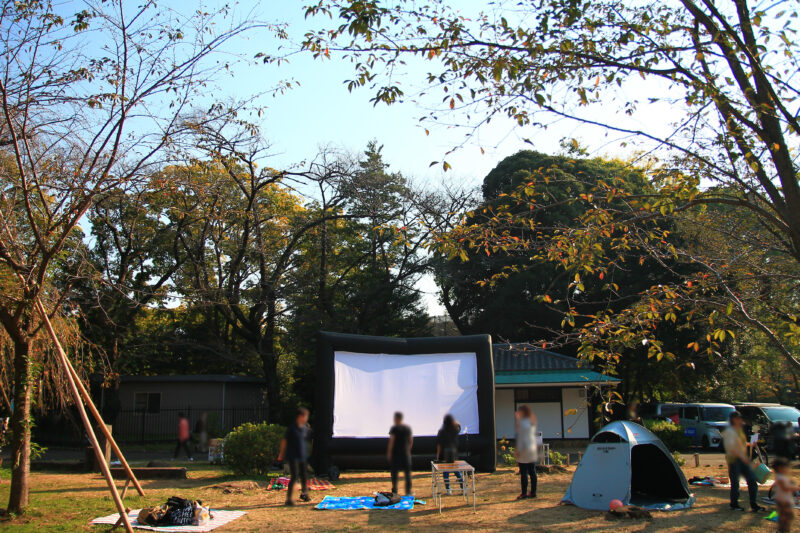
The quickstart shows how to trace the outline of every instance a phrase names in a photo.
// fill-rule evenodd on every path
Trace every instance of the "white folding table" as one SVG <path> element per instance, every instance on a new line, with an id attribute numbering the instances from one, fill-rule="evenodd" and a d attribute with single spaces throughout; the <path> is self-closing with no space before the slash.
<path id="1" fill-rule="evenodd" d="M 450 494 L 459 494 L 463 496 L 465 501 L 469 504 L 469 496 L 472 495 L 473 512 L 476 512 L 476 495 L 475 472 L 474 467 L 465 461 L 457 461 L 450 463 L 443 463 L 431 461 L 432 475 L 432 498 L 439 508 L 439 512 L 441 515 L 443 504 L 442 498 L 448 491 L 444 481 L 444 474 L 447 473 L 449 477 Z M 461 483 L 455 475 L 457 472 L 463 477 Z"/>

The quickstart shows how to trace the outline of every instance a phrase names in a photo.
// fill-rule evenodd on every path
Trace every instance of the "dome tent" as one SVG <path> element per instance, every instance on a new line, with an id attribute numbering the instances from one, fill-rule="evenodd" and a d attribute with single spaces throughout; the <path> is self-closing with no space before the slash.
<path id="1" fill-rule="evenodd" d="M 666 447 L 656 435 L 641 425 L 627 421 L 616 421 L 605 426 L 594 436 L 574 474 L 571 484 L 562 501 L 582 508 L 596 510 L 607 510 L 612 499 L 619 499 L 624 503 L 659 510 L 685 509 L 694 503 L 694 496 L 690 491 L 685 476 Z"/>

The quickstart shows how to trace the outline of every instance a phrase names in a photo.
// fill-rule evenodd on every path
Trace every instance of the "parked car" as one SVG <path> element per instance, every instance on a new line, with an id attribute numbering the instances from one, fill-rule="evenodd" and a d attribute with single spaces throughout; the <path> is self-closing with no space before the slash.
<path id="1" fill-rule="evenodd" d="M 720 448 L 722 444 L 721 431 L 728 425 L 730 413 L 736 410 L 733 405 L 721 403 L 687 403 L 681 405 L 679 417 L 679 424 L 685 428 L 694 428 L 696 442 L 704 448 Z"/>
<path id="2" fill-rule="evenodd" d="M 647 403 L 639 404 L 638 415 L 644 420 L 666 420 L 678 423 L 679 414 L 682 404 L 678 403 L 660 403 L 651 402 Z"/>
<path id="3" fill-rule="evenodd" d="M 800 410 L 794 407 L 773 403 L 737 403 L 736 407 L 743 417 L 749 432 L 755 432 L 754 426 L 766 442 L 766 446 L 769 451 L 776 451 L 786 456 L 786 450 L 776 450 L 776 439 L 779 443 L 782 437 L 784 442 L 789 441 L 799 432 L 798 421 Z"/>

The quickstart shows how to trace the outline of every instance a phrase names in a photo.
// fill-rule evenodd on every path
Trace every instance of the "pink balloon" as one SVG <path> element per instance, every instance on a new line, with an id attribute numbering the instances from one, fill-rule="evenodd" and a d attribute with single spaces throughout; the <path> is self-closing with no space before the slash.
<path id="1" fill-rule="evenodd" d="M 614 510 L 624 506 L 623 502 L 622 501 L 618 499 L 614 499 L 613 501 L 612 499 L 609 505 L 609 509 L 613 511 Z"/>

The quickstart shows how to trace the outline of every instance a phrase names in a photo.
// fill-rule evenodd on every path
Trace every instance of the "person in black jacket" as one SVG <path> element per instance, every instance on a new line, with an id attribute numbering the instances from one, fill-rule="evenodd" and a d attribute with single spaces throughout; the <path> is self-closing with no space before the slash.
<path id="1" fill-rule="evenodd" d="M 458 440 L 461 429 L 460 425 L 451 414 L 446 414 L 443 420 L 443 424 L 437 435 L 437 461 L 447 463 L 452 463 L 458 460 Z M 452 494 L 449 481 L 449 472 L 444 472 L 443 476 L 447 493 Z M 463 478 L 461 472 L 456 472 L 455 474 L 463 490 Z"/>
<path id="2" fill-rule="evenodd" d="M 287 492 L 286 505 L 291 506 L 295 505 L 293 498 L 294 487 L 298 481 L 301 485 L 300 501 L 311 502 L 308 492 L 306 472 L 307 468 L 307 441 L 309 429 L 308 425 L 309 413 L 308 409 L 299 406 L 296 413 L 295 421 L 288 426 L 285 436 L 281 442 L 278 461 L 287 460 L 290 470 L 290 481 Z"/>
<path id="3" fill-rule="evenodd" d="M 403 470 L 405 478 L 406 495 L 412 495 L 411 462 L 411 450 L 413 443 L 413 435 L 410 427 L 403 423 L 403 414 L 397 411 L 394 415 L 394 424 L 390 430 L 390 436 L 387 451 L 387 458 L 390 463 L 392 484 L 392 493 L 398 494 L 399 471 Z"/>

